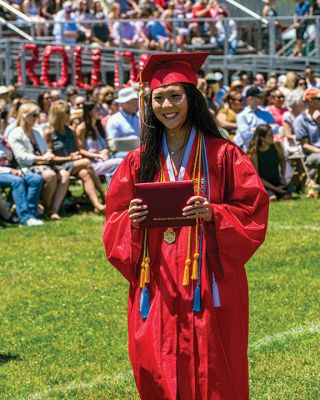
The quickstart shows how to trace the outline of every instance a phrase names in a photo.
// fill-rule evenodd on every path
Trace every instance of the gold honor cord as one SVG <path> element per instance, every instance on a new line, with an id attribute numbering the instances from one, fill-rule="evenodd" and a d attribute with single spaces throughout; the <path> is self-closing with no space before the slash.
<path id="1" fill-rule="evenodd" d="M 200 188 L 201 166 L 201 153 L 202 135 L 200 132 L 198 135 L 198 139 L 196 152 L 193 169 L 192 176 L 192 180 L 193 184 L 196 180 L 197 188 L 197 195 L 201 194 L 200 193 Z M 185 266 L 182 285 L 185 286 L 189 285 L 190 281 L 189 277 L 190 273 L 191 257 L 190 259 L 191 247 L 191 242 L 192 226 L 189 226 L 188 234 L 188 238 L 187 257 L 185 262 Z M 197 217 L 196 226 L 196 246 L 194 256 L 193 266 L 192 271 L 192 275 L 191 280 L 198 280 L 198 267 L 199 253 L 198 230 L 199 220 Z M 197 172 L 197 167 L 198 169 L 198 175 Z M 197 181 L 196 178 L 196 173 L 197 175 Z"/>

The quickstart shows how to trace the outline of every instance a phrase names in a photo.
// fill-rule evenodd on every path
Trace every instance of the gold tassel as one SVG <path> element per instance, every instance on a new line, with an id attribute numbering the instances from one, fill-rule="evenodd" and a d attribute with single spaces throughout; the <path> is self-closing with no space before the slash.
<path id="1" fill-rule="evenodd" d="M 199 253 L 195 252 L 194 255 L 193 266 L 191 279 L 193 280 L 197 280 L 198 278 L 198 267 Z"/>
<path id="2" fill-rule="evenodd" d="M 187 260 L 186 258 L 185 265 L 183 281 L 183 286 L 189 285 L 189 279 L 190 269 L 189 267 L 191 263 L 191 259 L 189 257 Z"/>
<path id="3" fill-rule="evenodd" d="M 140 288 L 143 288 L 145 284 L 145 262 L 142 262 L 141 265 L 140 280 Z"/>
<path id="4" fill-rule="evenodd" d="M 150 259 L 148 256 L 147 234 L 147 229 L 145 229 L 144 234 L 143 254 L 141 265 L 140 278 L 140 288 L 144 288 L 145 286 L 146 262 L 147 261 L 149 265 Z M 149 280 L 148 284 L 150 281 L 150 272 L 149 275 Z M 150 270 L 150 265 L 146 266 L 149 267 L 149 272 Z"/>
<path id="5" fill-rule="evenodd" d="M 150 283 L 150 258 L 148 257 L 145 258 L 144 266 L 145 272 L 144 281 L 145 285 L 146 283 Z"/>

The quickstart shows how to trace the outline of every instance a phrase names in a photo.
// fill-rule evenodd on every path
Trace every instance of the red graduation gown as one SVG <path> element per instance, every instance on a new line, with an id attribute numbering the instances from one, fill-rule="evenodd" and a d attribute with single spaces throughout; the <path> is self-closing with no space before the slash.
<path id="1" fill-rule="evenodd" d="M 203 259 L 201 277 L 201 295 L 202 311 L 198 313 L 192 311 L 195 282 L 187 286 L 182 286 L 187 247 L 187 227 L 177 230 L 175 243 L 169 244 L 163 241 L 163 229 L 157 228 L 149 229 L 149 250 L 151 262 L 151 281 L 149 288 L 151 305 L 148 318 L 144 321 L 140 316 L 140 294 L 139 279 L 142 248 L 142 231 L 132 227 L 128 215 L 129 202 L 134 196 L 134 184 L 137 180 L 139 164 L 139 150 L 130 153 L 118 168 L 107 194 L 106 220 L 103 237 L 107 258 L 130 283 L 128 302 L 129 353 L 136 383 L 141 399 L 146 400 L 176 400 L 178 392 L 181 400 L 249 400 L 247 351 L 248 343 L 248 289 L 244 265 L 264 240 L 267 225 L 268 197 L 256 172 L 245 154 L 228 140 L 206 137 L 206 143 L 211 191 L 210 202 L 214 217 L 214 223 L 203 223 L 204 233 Z M 218 284 L 221 303 L 221 308 L 214 308 L 211 288 L 213 272 Z M 187 169 L 187 177 L 191 175 L 191 165 Z"/>

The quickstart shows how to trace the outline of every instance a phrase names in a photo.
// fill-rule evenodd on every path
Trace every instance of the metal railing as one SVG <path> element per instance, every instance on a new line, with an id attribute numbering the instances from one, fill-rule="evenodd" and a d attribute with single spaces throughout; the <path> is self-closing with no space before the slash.
<path id="1" fill-rule="evenodd" d="M 272 55 L 287 55 L 286 52 L 294 42 L 294 38 L 292 37 L 289 44 L 284 39 L 284 48 L 280 47 L 276 37 L 282 37 L 291 31 L 293 36 L 293 21 L 292 16 L 263 18 L 257 14 L 253 17 L 243 17 L 218 19 L 216 18 L 200 18 L 196 19 L 188 18 L 180 18 L 166 19 L 165 22 L 171 24 L 173 33 L 172 36 L 173 45 L 171 50 L 176 51 L 179 47 L 177 39 L 182 27 L 185 29 L 184 35 L 187 40 L 192 36 L 192 28 L 189 27 L 200 22 L 209 26 L 221 20 L 225 26 L 231 18 L 235 21 L 238 29 L 240 42 L 242 42 L 257 51 Z M 312 43 L 312 47 L 316 49 L 316 55 L 320 58 L 320 16 L 308 17 L 310 27 L 314 27 L 314 38 L 308 38 L 309 44 Z M 61 25 L 62 29 L 68 21 L 53 21 L 49 20 L 44 23 L 49 26 Z M 95 20 L 83 20 L 78 24 L 92 25 L 98 22 Z M 163 20 L 148 19 L 148 20 L 135 19 L 134 22 L 143 22 L 158 21 L 163 22 Z M 28 24 L 33 27 L 32 31 L 34 32 L 34 26 L 41 23 L 28 19 Z M 276 24 L 276 21 L 288 28 L 280 32 Z M 213 52 L 218 50 L 208 43 L 204 47 Z M 20 24 L 13 20 L 10 24 L 14 27 L 18 27 Z M 190 50 L 194 50 L 197 46 L 194 46 L 187 41 Z M 120 18 L 119 23 L 124 24 L 128 23 L 128 19 L 122 20 Z M 226 44 L 224 47 L 227 52 L 228 47 L 228 38 L 225 37 Z M 117 20 L 107 20 L 104 21 L 107 25 Z M 51 41 L 55 40 L 53 35 L 46 40 Z M 0 27 L 7 22 L 0 20 Z M 25 38 L 30 41 L 30 36 Z M 306 46 L 308 52 L 310 46 Z M 39 39 L 44 40 L 41 36 Z"/>
<path id="2" fill-rule="evenodd" d="M 245 34 L 254 36 L 250 45 L 242 43 L 239 53 L 234 56 L 228 56 L 228 42 L 226 36 L 222 50 L 214 47 L 209 43 L 197 45 L 192 43 L 188 44 L 188 50 L 209 50 L 211 54 L 205 67 L 206 71 L 223 70 L 226 84 L 231 74 L 238 71 L 261 72 L 275 71 L 279 73 L 284 73 L 289 70 L 302 71 L 307 64 L 314 66 L 315 71 L 320 73 L 320 21 L 319 17 L 308 18 L 313 22 L 313 32 L 306 42 L 306 54 L 302 57 L 292 57 L 289 53 L 294 42 L 293 29 L 290 25 L 293 17 L 280 17 L 278 18 L 268 18 L 268 25 L 255 18 L 234 18 L 240 31 Z M 5 84 L 15 84 L 17 75 L 17 61 L 24 52 L 23 48 L 24 42 L 17 39 L 1 39 L 0 44 L 0 81 Z M 120 84 L 126 81 L 129 65 L 122 57 L 122 51 L 131 51 L 135 56 L 137 61 L 142 54 L 153 52 L 140 48 L 128 48 L 123 45 L 122 37 L 120 37 L 120 45 L 116 47 L 105 48 L 101 46 L 102 54 L 102 84 L 111 83 L 115 63 L 114 52 L 119 50 L 119 76 Z M 172 23 L 174 33 L 172 50 L 176 51 L 178 47 L 177 39 L 178 29 L 181 23 L 199 22 L 212 23 L 212 19 L 170 19 L 166 21 Z M 277 49 L 275 19 L 290 26 L 285 32 L 285 44 L 281 49 Z M 84 68 L 90 69 L 91 63 L 91 45 L 75 44 L 83 48 L 83 62 Z M 75 67 L 72 53 L 74 45 L 67 44 L 67 48 L 70 61 L 69 84 L 74 83 L 74 75 Z M 21 65 L 23 89 L 35 89 L 27 82 L 25 63 L 28 58 L 27 53 L 25 57 L 21 57 Z M 51 62 L 53 66 L 52 71 L 53 76 L 59 74 L 61 59 L 52 57 Z M 42 49 L 49 44 L 54 44 L 54 37 L 33 41 Z M 38 75 L 40 75 L 41 62 L 35 67 Z M 119 20 L 120 23 L 127 23 L 129 20 Z M 85 23 L 96 23 L 96 21 L 85 21 Z M 224 19 L 222 23 L 227 23 L 228 19 Z M 47 21 L 53 24 L 55 21 Z M 65 24 L 61 20 L 59 24 Z"/>
<path id="3" fill-rule="evenodd" d="M 20 19 L 24 21 L 29 27 L 30 25 L 31 32 L 31 36 L 26 33 L 21 29 L 19 27 L 16 21 L 14 21 L 10 22 L 5 20 L 4 18 L 0 17 L 0 28 L 1 26 L 0 38 L 2 35 L 2 26 L 6 26 L 9 29 L 16 33 L 16 34 L 29 41 L 33 40 L 34 34 L 34 25 L 31 20 L 31 18 L 27 16 L 6 2 L 2 0 L 0 0 L 0 7 L 14 15 L 15 17 Z"/>

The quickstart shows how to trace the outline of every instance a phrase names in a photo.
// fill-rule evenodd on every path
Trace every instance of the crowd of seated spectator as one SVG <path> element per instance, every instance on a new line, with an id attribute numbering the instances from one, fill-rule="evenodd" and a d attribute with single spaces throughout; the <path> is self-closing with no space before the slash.
<path id="1" fill-rule="evenodd" d="M 82 0 L 78 1 L 36 0 L 13 0 L 9 3 L 32 19 L 36 37 L 51 37 L 56 43 L 67 44 L 84 43 L 103 47 L 118 46 L 156 50 L 172 50 L 174 38 L 179 49 L 185 50 L 187 45 L 202 43 L 210 44 L 213 49 L 223 49 L 226 41 L 229 55 L 234 55 L 237 49 L 238 41 L 238 33 L 235 21 L 231 19 L 227 6 L 215 0 L 199 0 L 195 1 L 171 0 L 154 1 L 146 0 L 121 0 L 112 2 L 107 0 Z M 22 27 L 26 27 L 29 23 L 19 18 L 18 23 Z M 210 18 L 208 22 L 196 21 L 201 18 Z M 175 33 L 173 24 L 169 19 L 175 19 Z M 223 23 L 221 18 L 229 18 Z M 118 22 L 120 18 L 124 22 Z"/>
<path id="2" fill-rule="evenodd" d="M 81 92 L 75 87 L 47 90 L 39 93 L 37 101 L 22 96 L 11 87 L 0 86 L 0 219 L 29 226 L 37 226 L 43 223 L 44 218 L 55 220 L 60 218 L 72 178 L 82 182 L 84 192 L 93 211 L 102 214 L 105 209 L 105 186 L 129 149 L 139 146 L 139 123 L 138 96 L 135 88 L 125 87 L 117 93 L 111 84 Z M 257 72 L 251 79 L 246 72 L 234 74 L 229 85 L 225 85 L 222 71 L 199 72 L 198 87 L 203 95 L 212 114 L 226 138 L 233 141 L 248 154 L 259 173 L 272 200 L 292 198 L 292 192 L 303 190 L 307 178 L 313 182 L 315 189 L 320 182 L 320 78 L 315 75 L 311 67 L 307 66 L 303 75 L 292 72 L 282 75 L 271 73 L 267 76 Z M 300 176 L 292 169 L 290 159 L 293 154 L 302 166 L 299 170 Z M 128 148 L 122 149 L 124 138 Z M 122 144 L 117 150 L 117 141 Z"/>

